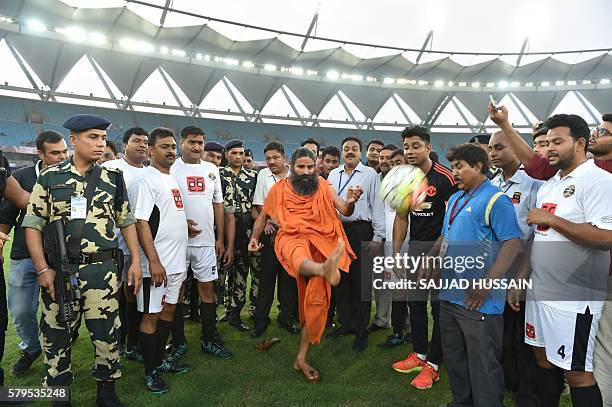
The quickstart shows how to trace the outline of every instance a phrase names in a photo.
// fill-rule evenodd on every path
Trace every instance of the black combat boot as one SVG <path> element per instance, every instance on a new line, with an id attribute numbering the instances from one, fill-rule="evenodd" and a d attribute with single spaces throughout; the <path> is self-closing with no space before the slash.
<path id="1" fill-rule="evenodd" d="M 97 381 L 97 388 L 96 407 L 125 407 L 123 403 L 119 399 L 115 391 L 114 385 L 114 381 Z"/>

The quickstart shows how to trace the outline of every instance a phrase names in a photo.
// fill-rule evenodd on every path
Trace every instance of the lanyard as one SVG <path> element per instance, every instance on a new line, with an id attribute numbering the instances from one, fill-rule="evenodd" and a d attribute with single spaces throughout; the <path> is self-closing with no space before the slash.
<path id="1" fill-rule="evenodd" d="M 340 176 L 338 186 L 339 190 L 338 193 L 339 196 L 342 192 L 350 182 L 357 170 L 355 168 L 352 173 L 349 177 L 346 183 L 345 183 L 343 187 L 341 183 L 342 179 L 342 175 L 344 171 L 344 170 L 340 172 Z"/>
<path id="2" fill-rule="evenodd" d="M 452 208 L 451 211 L 449 219 L 449 229 L 456 217 L 463 209 L 467 204 L 476 194 L 484 184 L 484 181 L 483 184 L 474 190 L 463 203 L 459 208 L 457 212 L 455 214 L 455 212 L 459 199 L 457 199 L 454 203 Z"/>

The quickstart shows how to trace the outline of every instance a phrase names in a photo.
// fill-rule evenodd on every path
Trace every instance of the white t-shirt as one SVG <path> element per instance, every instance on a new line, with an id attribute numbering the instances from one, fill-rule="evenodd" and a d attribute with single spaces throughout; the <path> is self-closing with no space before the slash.
<path id="1" fill-rule="evenodd" d="M 552 307 L 583 314 L 588 306 L 593 314 L 602 311 L 610 262 L 610 252 L 590 248 L 574 243 L 552 228 L 538 226 L 535 230 L 534 243 L 531 259 L 534 297 Z M 612 194 L 612 175 L 596 166 L 592 160 L 588 160 L 562 179 L 558 173 L 540 187 L 537 197 L 537 208 L 544 209 L 571 222 L 580 224 L 589 223 L 600 229 L 612 230 L 612 205 L 610 205 Z M 604 291 L 600 302 L 600 290 Z"/>
<path id="2" fill-rule="evenodd" d="M 202 231 L 196 238 L 189 238 L 188 243 L 189 247 L 215 247 L 214 214 L 212 203 L 223 204 L 223 198 L 218 167 L 208 162 L 202 161 L 198 164 L 187 164 L 179 157 L 171 168 L 170 172 L 179 186 L 185 207 L 185 215 L 187 219 L 191 219 L 197 222 L 196 228 Z"/>
<path id="3" fill-rule="evenodd" d="M 135 167 L 129 164 L 125 159 L 121 158 L 121 159 L 112 160 L 104 162 L 102 166 L 107 168 L 120 169 L 123 175 L 124 181 L 126 185 L 128 196 L 132 211 L 134 211 L 133 202 L 135 202 L 135 198 L 130 193 L 131 186 L 134 184 L 141 175 L 145 167 Z M 130 255 L 129 251 L 123 237 L 118 228 L 116 228 L 115 233 L 118 237 L 118 242 L 119 248 L 123 251 L 125 255 Z"/>
<path id="4" fill-rule="evenodd" d="M 136 200 L 134 211 L 135 219 L 149 221 L 156 251 L 168 275 L 186 272 L 186 265 L 185 261 L 187 253 L 188 233 L 183 201 L 179 186 L 174 178 L 170 175 L 163 173 L 151 166 L 146 168 L 134 186 L 136 193 Z M 148 273 L 148 267 L 143 267 L 143 272 Z"/>
<path id="5" fill-rule="evenodd" d="M 290 174 L 287 172 L 285 177 L 281 178 L 273 174 L 269 168 L 264 168 L 258 173 L 257 180 L 256 188 L 254 193 L 252 205 L 258 205 L 263 206 L 266 197 L 269 191 L 276 182 L 284 178 Z"/>

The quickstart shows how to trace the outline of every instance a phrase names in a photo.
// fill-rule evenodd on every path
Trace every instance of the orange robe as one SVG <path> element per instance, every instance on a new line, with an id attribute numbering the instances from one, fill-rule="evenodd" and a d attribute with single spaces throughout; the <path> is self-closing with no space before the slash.
<path id="1" fill-rule="evenodd" d="M 300 324 L 307 327 L 310 342 L 314 344 L 319 343 L 326 325 L 327 313 L 330 305 L 331 287 L 323 277 L 311 277 L 307 279 L 299 273 L 299 267 L 304 260 L 311 260 L 319 263 L 324 261 L 338 245 L 338 239 L 345 241 L 345 250 L 337 267 L 347 273 L 352 260 L 356 258 L 340 221 L 332 199 L 333 194 L 331 185 L 322 177 L 318 178 L 319 183 L 316 192 L 309 196 L 298 195 L 292 188 L 290 178 L 288 177 L 275 183 L 266 197 L 263 208 L 264 212 L 280 225 L 275 241 L 275 252 L 279 261 L 287 272 L 297 280 Z"/>

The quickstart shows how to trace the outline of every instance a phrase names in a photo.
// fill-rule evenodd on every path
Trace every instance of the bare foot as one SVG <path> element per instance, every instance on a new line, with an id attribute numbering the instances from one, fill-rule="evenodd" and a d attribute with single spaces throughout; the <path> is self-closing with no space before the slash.
<path id="1" fill-rule="evenodd" d="M 322 265 L 325 277 L 328 283 L 332 286 L 337 286 L 340 281 L 340 273 L 338 269 L 338 263 L 345 249 L 345 244 L 343 240 L 339 240 L 338 245 Z"/>
<path id="2" fill-rule="evenodd" d="M 308 382 L 314 384 L 319 382 L 321 377 L 319 372 L 305 361 L 300 361 L 296 359 L 294 363 L 294 370 L 302 373 Z"/>

